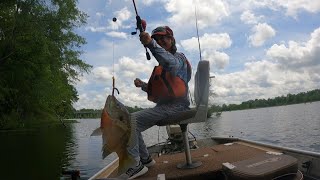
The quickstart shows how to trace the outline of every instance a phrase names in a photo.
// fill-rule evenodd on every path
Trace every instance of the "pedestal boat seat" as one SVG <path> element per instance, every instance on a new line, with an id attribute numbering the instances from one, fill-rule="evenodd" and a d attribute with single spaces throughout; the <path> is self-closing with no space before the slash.
<path id="1" fill-rule="evenodd" d="M 209 61 L 202 60 L 198 62 L 197 71 L 194 80 L 195 81 L 194 86 L 194 99 L 196 107 L 192 108 L 191 109 L 169 117 L 157 123 L 158 126 L 165 126 L 170 125 L 179 124 L 182 132 L 183 141 L 186 158 L 186 163 L 178 164 L 177 167 L 181 169 L 188 169 L 195 168 L 201 166 L 202 162 L 193 162 L 191 158 L 188 136 L 187 128 L 188 124 L 193 123 L 197 123 L 206 121 L 207 117 L 208 106 L 209 86 L 209 70 L 210 66 Z"/>

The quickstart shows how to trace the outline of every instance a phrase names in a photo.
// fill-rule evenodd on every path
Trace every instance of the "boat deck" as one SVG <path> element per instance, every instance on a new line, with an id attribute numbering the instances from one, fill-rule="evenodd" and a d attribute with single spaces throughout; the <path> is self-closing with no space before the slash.
<path id="1" fill-rule="evenodd" d="M 261 149 L 251 146 L 238 142 L 240 143 L 235 143 L 215 145 L 210 147 L 204 147 L 191 151 L 192 159 L 194 161 L 200 161 L 203 163 L 200 167 L 192 169 L 179 169 L 175 166 L 180 163 L 185 163 L 185 154 L 184 152 L 173 154 L 163 155 L 159 157 L 154 157 L 156 164 L 148 169 L 150 170 L 146 174 L 141 177 L 136 178 L 142 180 L 156 180 L 159 174 L 165 174 L 165 179 L 209 179 L 207 178 L 223 179 L 222 168 L 222 163 L 228 162 L 230 163 L 247 159 L 254 156 L 264 153 L 271 149 Z"/>
<path id="2" fill-rule="evenodd" d="M 192 161 L 202 161 L 202 166 L 192 169 L 178 169 L 176 165 L 185 163 L 185 152 L 171 153 L 177 146 L 170 144 L 161 144 L 148 147 L 149 152 L 155 155 L 156 164 L 150 168 L 148 172 L 141 177 L 137 178 L 141 180 L 196 179 L 219 179 L 223 180 L 227 179 L 225 172 L 230 177 L 240 178 L 238 175 L 245 179 L 258 176 L 263 179 L 267 176 L 271 179 L 274 177 L 289 180 L 302 180 L 300 179 L 311 180 L 320 179 L 319 169 L 320 153 L 305 151 L 289 148 L 276 146 L 242 139 L 234 138 L 214 137 L 196 141 L 199 148 L 191 149 Z M 114 161 L 91 177 L 90 180 L 98 180 L 117 179 L 117 169 L 119 162 L 117 158 Z M 227 162 L 233 164 L 236 168 L 234 171 L 229 169 L 222 165 Z M 168 153 L 158 157 L 158 153 L 164 151 Z M 265 153 L 269 151 L 278 153 Z M 281 158 L 275 156 L 282 154 Z M 247 166 L 249 162 L 251 167 Z M 260 173 L 269 173 L 263 174 Z"/>

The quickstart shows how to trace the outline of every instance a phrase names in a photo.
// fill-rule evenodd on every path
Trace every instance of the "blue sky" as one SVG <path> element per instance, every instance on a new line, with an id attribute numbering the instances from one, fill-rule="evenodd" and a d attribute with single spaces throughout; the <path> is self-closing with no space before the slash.
<path id="1" fill-rule="evenodd" d="M 199 54 L 195 22 L 195 7 L 197 14 L 202 55 L 202 59 L 210 61 L 210 73 L 217 78 L 211 80 L 211 89 L 210 104 L 239 103 L 252 99 L 271 98 L 289 93 L 293 94 L 320 88 L 320 1 L 308 0 L 157 0 L 136 0 L 137 9 L 140 16 L 147 21 L 147 32 L 151 32 L 156 26 L 169 25 L 173 30 L 179 51 L 185 54 L 195 69 L 199 59 Z M 145 57 L 145 51 L 139 40 L 138 35 L 133 36 L 129 33 L 135 30 L 135 11 L 131 0 L 79 0 L 78 8 L 89 16 L 86 25 L 75 31 L 87 40 L 87 44 L 82 47 L 83 53 L 81 59 L 93 66 L 92 73 L 84 74 L 76 85 L 79 95 L 79 101 L 73 105 L 76 109 L 87 108 L 99 109 L 103 107 L 107 95 L 112 93 L 112 75 L 116 80 L 116 86 L 120 92 L 118 98 L 125 104 L 129 106 L 152 107 L 153 103 L 147 101 L 146 93 L 133 85 L 133 79 L 138 78 L 147 81 L 154 67 L 157 63 L 154 57 L 149 62 Z M 193 78 L 189 84 L 191 93 L 194 85 Z M 111 21 L 113 17 L 117 18 L 116 22 Z"/>

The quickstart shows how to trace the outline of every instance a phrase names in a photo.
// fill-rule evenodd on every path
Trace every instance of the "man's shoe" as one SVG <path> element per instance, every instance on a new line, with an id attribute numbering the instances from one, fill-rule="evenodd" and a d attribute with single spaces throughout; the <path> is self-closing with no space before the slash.
<path id="1" fill-rule="evenodd" d="M 132 168 L 129 168 L 126 172 L 125 174 L 128 176 L 128 179 L 133 179 L 140 176 L 144 175 L 146 172 L 147 174 L 148 168 L 144 166 L 140 161 L 139 164 L 136 166 Z"/>
<path id="2" fill-rule="evenodd" d="M 140 160 L 144 166 L 149 167 L 153 166 L 156 162 L 153 158 L 149 155 L 147 159 L 140 158 L 142 159 Z"/>

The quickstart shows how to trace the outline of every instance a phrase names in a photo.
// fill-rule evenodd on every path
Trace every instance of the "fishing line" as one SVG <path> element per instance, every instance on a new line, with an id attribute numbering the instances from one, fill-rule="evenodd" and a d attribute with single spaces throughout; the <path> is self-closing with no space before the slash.
<path id="1" fill-rule="evenodd" d="M 115 74 L 114 65 L 115 67 L 114 63 L 115 65 L 114 58 L 114 40 L 112 36 L 112 55 L 113 63 L 112 67 L 113 65 L 112 76 L 112 96 L 114 96 L 115 82 L 115 76 L 114 78 Z M 115 22 L 114 20 L 113 22 Z"/>
<path id="2" fill-rule="evenodd" d="M 113 43 L 112 42 L 113 49 L 112 47 L 113 51 L 113 70 L 112 75 L 113 73 L 112 80 L 112 96 L 114 96 L 114 90 L 118 90 L 117 91 L 119 95 L 119 91 L 115 86 L 115 78 L 114 73 L 115 75 L 114 65 L 115 67 L 114 58 L 114 41 L 112 41 Z"/>
<path id="3" fill-rule="evenodd" d="M 190 133 L 193 137 L 195 141 L 197 141 L 195 135 L 189 130 L 188 129 L 188 133 Z"/>
<path id="4" fill-rule="evenodd" d="M 114 40 L 112 40 L 112 45 L 113 55 L 112 59 L 113 57 L 113 70 L 112 74 L 114 77 L 115 70 L 114 68 L 115 64 L 114 59 Z"/>
<path id="5" fill-rule="evenodd" d="M 196 4 L 194 0 L 194 5 L 195 19 L 196 29 L 198 42 L 199 52 L 200 58 L 200 62 L 202 60 L 201 49 L 199 36 L 198 25 L 197 10 Z"/>
<path id="6" fill-rule="evenodd" d="M 197 10 L 197 8 L 195 0 L 193 1 L 194 7 L 195 23 L 196 27 L 196 31 L 198 43 L 199 53 L 200 58 L 199 61 L 203 60 L 202 59 L 201 47 L 200 42 L 199 34 L 198 25 Z M 192 104 L 196 104 L 195 103 L 192 98 L 191 92 L 189 90 L 189 97 L 191 101 Z"/>
<path id="7" fill-rule="evenodd" d="M 159 126 L 158 133 L 158 145 L 160 141 L 160 127 L 162 126 Z"/>
<path id="8" fill-rule="evenodd" d="M 115 64 L 114 55 L 115 57 L 114 48 L 114 39 L 112 36 L 112 58 L 113 62 L 112 69 L 112 96 L 114 96 L 114 90 L 116 90 L 119 95 L 119 91 L 115 86 Z M 112 21 L 114 24 L 117 20 L 117 18 L 115 17 L 114 18 L 113 16 Z M 113 8 L 111 5 L 111 9 L 113 12 Z"/>

